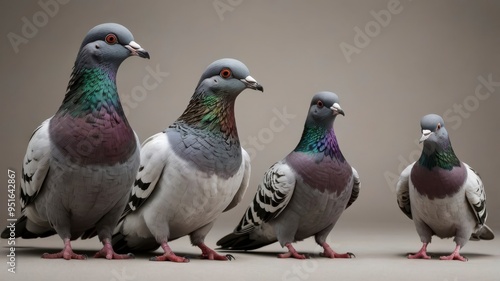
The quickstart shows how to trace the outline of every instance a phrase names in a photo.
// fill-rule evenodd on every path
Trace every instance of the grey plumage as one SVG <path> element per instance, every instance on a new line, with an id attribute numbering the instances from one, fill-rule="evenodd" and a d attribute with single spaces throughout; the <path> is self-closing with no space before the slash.
<path id="1" fill-rule="evenodd" d="M 276 163 L 266 172 L 253 200 L 240 222 L 233 232 L 220 239 L 216 244 L 225 249 L 240 250 L 252 250 L 279 241 L 282 247 L 286 246 L 289 252 L 278 257 L 306 258 L 296 252 L 291 243 L 313 236 L 318 244 L 325 248 L 323 255 L 331 258 L 344 257 L 352 257 L 352 253 L 340 254 L 335 253 L 326 242 L 326 238 L 345 209 L 351 205 L 358 197 L 360 184 L 358 173 L 347 162 L 341 152 L 333 128 L 334 118 L 339 114 L 345 115 L 338 103 L 338 97 L 332 92 L 319 92 L 312 99 L 301 139 L 296 148 L 282 160 Z"/>
<path id="2" fill-rule="evenodd" d="M 235 98 L 246 88 L 263 91 L 262 87 L 249 74 L 248 68 L 242 62 L 232 59 L 221 59 L 210 64 L 202 75 L 191 99 L 183 114 L 165 130 L 149 138 L 143 143 L 141 151 L 141 162 L 128 206 L 114 234 L 113 243 L 118 251 L 151 251 L 161 246 L 164 251 L 163 255 L 152 259 L 186 262 L 185 258 L 176 256 L 168 246 L 168 242 L 189 234 L 192 244 L 202 249 L 202 257 L 208 259 L 227 260 L 227 256 L 221 256 L 204 244 L 204 239 L 218 216 L 223 212 L 229 210 L 238 204 L 247 188 L 250 174 L 250 157 L 240 145 L 234 114 Z"/>
<path id="3" fill-rule="evenodd" d="M 409 258 L 430 258 L 426 252 L 427 244 L 430 243 L 433 235 L 443 238 L 453 237 L 457 247 L 451 255 L 442 257 L 440 259 L 455 259 L 464 261 L 467 259 L 459 254 L 459 250 L 470 240 L 489 240 L 494 238 L 493 232 L 485 224 L 487 216 L 486 207 L 486 197 L 482 181 L 478 174 L 468 165 L 460 161 L 453 151 L 443 119 L 435 114 L 428 114 L 421 119 L 422 136 L 420 141 L 424 143 L 422 153 L 418 161 L 411 164 L 403 171 L 397 184 L 397 198 L 398 204 L 403 213 L 413 220 L 423 245 L 419 252 L 414 255 L 409 255 Z"/>
<path id="4" fill-rule="evenodd" d="M 22 167 L 21 196 L 22 216 L 19 220 L 16 229 L 16 237 L 30 238 L 45 237 L 56 233 L 63 239 L 65 246 L 61 252 L 54 254 L 44 254 L 43 258 L 83 259 L 85 256 L 74 254 L 69 241 L 79 238 L 86 232 L 97 234 L 104 245 L 103 249 L 97 253 L 95 257 L 118 258 L 127 258 L 128 256 L 116 255 L 111 246 L 112 231 L 125 207 L 133 180 L 139 164 L 139 147 L 138 138 L 130 127 L 122 109 L 116 89 L 116 74 L 119 66 L 127 57 L 134 56 L 149 58 L 149 54 L 135 42 L 129 30 L 119 24 L 107 23 L 92 28 L 85 37 L 79 51 L 64 100 L 56 114 L 42 123 L 34 132 L 30 139 Z M 5 230 L 1 238 L 7 238 L 8 234 Z"/>

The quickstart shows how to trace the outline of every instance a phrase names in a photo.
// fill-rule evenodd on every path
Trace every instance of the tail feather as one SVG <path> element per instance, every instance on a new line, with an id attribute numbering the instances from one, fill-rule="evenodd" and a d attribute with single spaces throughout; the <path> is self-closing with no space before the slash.
<path id="1" fill-rule="evenodd" d="M 494 235 L 495 236 L 492 230 L 487 225 L 483 225 L 483 227 L 477 232 L 472 234 L 470 240 L 474 241 L 485 240 L 490 240 L 494 239 Z"/>
<path id="2" fill-rule="evenodd" d="M 14 233 L 15 237 L 16 238 L 31 239 L 38 238 L 42 238 L 50 236 L 57 234 L 55 230 L 53 229 L 46 230 L 42 232 L 38 233 L 32 232 L 28 230 L 26 226 L 28 221 L 27 217 L 23 214 L 15 223 L 15 229 L 8 227 L 5 228 L 2 232 L 0 236 L 1 238 L 6 239 L 10 238 L 12 233 Z"/>
<path id="3" fill-rule="evenodd" d="M 262 241 L 253 239 L 250 237 L 250 233 L 243 233 L 241 234 L 231 233 L 221 238 L 218 242 L 217 240 L 217 245 L 221 247 L 221 249 L 238 250 L 253 250 L 273 243 L 277 241 Z"/>
<path id="4" fill-rule="evenodd" d="M 124 254 L 129 253 L 148 252 L 156 250 L 161 245 L 153 238 L 133 238 L 126 236 L 120 232 L 113 234 L 112 241 L 113 248 L 117 253 Z"/>

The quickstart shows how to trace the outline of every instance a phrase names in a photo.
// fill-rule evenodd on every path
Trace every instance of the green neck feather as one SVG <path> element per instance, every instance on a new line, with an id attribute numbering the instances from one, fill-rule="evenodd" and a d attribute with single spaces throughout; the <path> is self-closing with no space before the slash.
<path id="1" fill-rule="evenodd" d="M 124 115 L 117 92 L 115 74 L 111 73 L 105 69 L 96 67 L 92 68 L 85 68 L 74 71 L 71 79 L 63 102 L 57 114 L 69 114 L 75 117 L 80 117 L 86 115 L 91 112 L 98 114 L 104 108 L 108 113 L 115 112 L 122 116 Z"/>
<path id="2" fill-rule="evenodd" d="M 301 152 L 313 154 L 316 153 L 322 153 L 327 156 L 341 160 L 345 160 L 340 150 L 333 128 L 327 128 L 319 126 L 305 126 L 301 139 L 294 151 L 297 152 Z"/>
<path id="3" fill-rule="evenodd" d="M 197 95 L 192 98 L 183 114 L 178 118 L 177 122 L 181 122 L 187 124 L 192 127 L 208 131 L 214 134 L 222 133 L 225 137 L 238 139 L 238 136 L 234 113 L 234 107 L 235 99 L 228 98 L 227 96 L 205 95 Z"/>
<path id="4" fill-rule="evenodd" d="M 427 168 L 430 170 L 435 167 L 439 167 L 443 169 L 451 170 L 455 167 L 460 167 L 460 162 L 453 150 L 450 146 L 445 149 L 440 151 L 436 150 L 431 153 L 425 153 L 425 147 L 418 161 L 419 165 Z"/>

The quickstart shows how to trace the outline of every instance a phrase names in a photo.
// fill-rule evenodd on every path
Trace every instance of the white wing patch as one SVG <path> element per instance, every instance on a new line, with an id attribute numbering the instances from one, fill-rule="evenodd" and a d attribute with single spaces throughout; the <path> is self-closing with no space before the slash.
<path id="1" fill-rule="evenodd" d="M 139 170 L 132 188 L 130 199 L 126 209 L 122 217 L 132 211 L 134 211 L 142 205 L 148 198 L 154 190 L 163 170 L 167 163 L 168 154 L 167 153 L 170 147 L 166 134 L 162 132 L 154 135 L 147 139 L 143 144 L 141 149 Z"/>
<path id="2" fill-rule="evenodd" d="M 410 177 L 411 171 L 415 162 L 413 162 L 413 163 L 406 167 L 402 172 L 396 186 L 397 197 L 397 201 L 399 206 L 403 213 L 409 217 L 411 220 L 412 218 L 410 201 L 409 188 Z"/>
<path id="3" fill-rule="evenodd" d="M 355 202 L 359 195 L 360 189 L 360 178 L 358 172 L 352 167 L 353 182 L 353 186 L 350 198 L 347 205 L 346 204 L 346 209 L 350 206 Z"/>
<path id="4" fill-rule="evenodd" d="M 244 173 L 241 184 L 238 190 L 230 204 L 228 205 L 224 211 L 225 212 L 235 207 L 242 199 L 249 185 L 251 170 L 250 158 L 247 152 L 242 148 L 241 149 L 243 162 L 242 160 L 242 165 L 244 165 Z"/>
<path id="5" fill-rule="evenodd" d="M 477 220 L 478 225 L 482 226 L 485 223 L 487 216 L 486 206 L 485 205 L 486 197 L 483 184 L 481 179 L 478 173 L 474 171 L 471 167 L 464 163 L 467 170 L 467 179 L 464 185 L 465 189 L 466 198 L 473 210 Z"/>
<path id="6" fill-rule="evenodd" d="M 259 186 L 256 194 L 253 200 L 235 231 L 235 233 L 245 233 L 251 231 L 255 227 L 276 217 L 285 209 L 291 198 L 296 184 L 296 179 L 294 173 L 287 164 L 282 161 L 273 165 L 265 174 L 263 180 Z"/>
<path id="7" fill-rule="evenodd" d="M 50 151 L 49 123 L 50 118 L 42 123 L 33 133 L 30 139 L 25 156 L 23 160 L 22 170 L 21 191 L 21 198 L 20 202 L 23 210 L 28 204 L 34 201 L 41 189 L 44 181 L 49 169 Z"/>

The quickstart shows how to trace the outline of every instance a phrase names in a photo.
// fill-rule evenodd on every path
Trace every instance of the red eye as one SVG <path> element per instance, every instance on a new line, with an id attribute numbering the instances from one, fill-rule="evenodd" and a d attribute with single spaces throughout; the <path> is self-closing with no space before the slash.
<path id="1" fill-rule="evenodd" d="M 317 101 L 317 106 L 318 108 L 322 108 L 324 105 L 322 101 L 320 100 Z"/>
<path id="2" fill-rule="evenodd" d="M 223 78 L 229 78 L 231 75 L 232 74 L 230 69 L 226 68 L 222 70 L 221 69 L 220 76 Z"/>
<path id="3" fill-rule="evenodd" d="M 118 40 L 115 34 L 109 33 L 111 34 L 106 35 L 105 40 L 107 43 L 112 45 L 118 42 Z"/>

